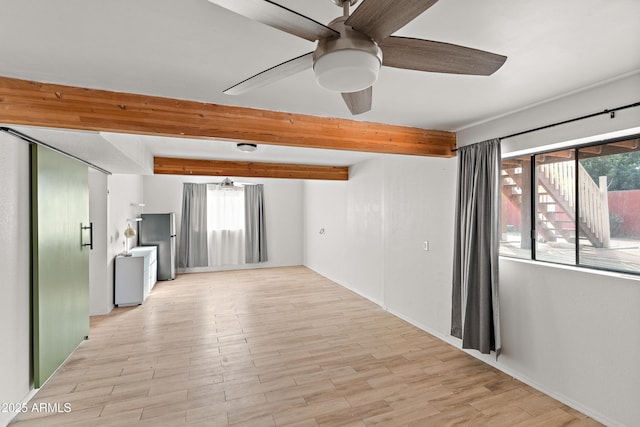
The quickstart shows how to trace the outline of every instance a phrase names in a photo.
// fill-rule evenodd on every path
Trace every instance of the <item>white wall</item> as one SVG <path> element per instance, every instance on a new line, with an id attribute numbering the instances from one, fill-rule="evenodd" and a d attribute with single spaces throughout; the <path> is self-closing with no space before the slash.
<path id="1" fill-rule="evenodd" d="M 0 338 L 4 344 L 0 356 L 0 403 L 20 403 L 34 391 L 30 371 L 30 258 L 29 145 L 25 142 L 0 132 L 0 194 L 0 240 L 3 244 L 3 255 L 0 259 L 0 296 Z M 122 250 L 122 231 L 126 226 L 126 219 L 136 215 L 135 209 L 130 206 L 130 201 L 142 201 L 142 177 L 127 175 L 116 175 L 106 178 L 102 173 L 89 170 L 91 220 L 94 224 L 94 255 L 101 259 L 91 261 L 90 273 L 91 277 L 91 314 L 106 313 L 113 307 L 113 257 Z M 15 414 L 0 412 L 0 425 L 5 425 Z M 107 186 L 110 195 L 107 199 Z"/>
<path id="2" fill-rule="evenodd" d="M 384 256 L 384 304 L 389 311 L 419 326 L 442 335 L 448 335 L 450 330 L 451 294 L 453 247 L 453 224 L 455 199 L 456 159 L 438 159 L 403 156 L 388 156 L 384 184 L 386 214 Z M 429 251 L 424 251 L 424 241 L 428 241 Z"/>
<path id="3" fill-rule="evenodd" d="M 411 156 L 382 156 L 376 159 L 365 161 L 350 168 L 350 179 L 347 183 L 305 182 L 305 265 L 344 286 L 362 295 L 415 324 L 435 329 L 441 334 L 449 333 L 450 288 L 452 267 L 452 240 L 455 168 L 456 159 L 440 159 Z M 423 242 L 429 240 L 430 251 L 424 251 Z M 325 234 L 319 234 L 320 228 L 325 228 Z"/>
<path id="4" fill-rule="evenodd" d="M 29 393 L 33 386 L 30 376 L 30 256 L 29 169 L 29 144 L 0 131 L 0 209 L 0 242 L 2 242 L 2 255 L 0 259 L 0 339 L 3 348 L 0 352 L 0 403 L 20 403 Z M 0 425 L 5 425 L 15 414 L 0 412 Z"/>
<path id="5" fill-rule="evenodd" d="M 630 104 L 640 101 L 640 71 L 634 74 L 552 101 L 491 121 L 457 131 L 457 145 L 462 146 L 523 131 Z M 640 107 L 617 111 L 613 120 L 607 113 L 595 117 L 505 140 L 501 143 L 503 154 L 576 139 L 588 137 L 640 126 Z"/>
<path id="6" fill-rule="evenodd" d="M 106 288 L 101 292 L 105 297 L 106 304 L 109 312 L 114 306 L 113 304 L 114 298 L 113 289 L 114 285 L 115 257 L 124 250 L 125 239 L 123 233 L 130 219 L 134 219 L 138 214 L 140 208 L 135 205 L 143 202 L 143 194 L 142 177 L 137 175 L 113 174 L 107 177 L 108 194 L 107 203 L 107 275 Z M 131 246 L 135 246 L 135 242 L 131 241 Z M 131 224 L 135 229 L 135 223 Z"/>
<path id="7" fill-rule="evenodd" d="M 235 181 L 257 183 L 264 184 L 265 210 L 267 233 L 267 244 L 269 261 L 263 263 L 189 269 L 189 271 L 208 271 L 273 267 L 282 266 L 301 265 L 303 261 L 302 214 L 302 182 L 298 180 L 278 179 L 258 179 L 229 177 Z M 217 182 L 221 179 L 214 177 L 200 177 L 169 175 L 154 175 L 143 177 L 145 213 L 158 213 L 175 212 L 178 237 L 178 245 L 181 224 L 183 182 Z"/>
<path id="8" fill-rule="evenodd" d="M 383 194 L 384 160 L 380 158 L 365 161 L 351 167 L 349 171 L 350 178 L 348 182 L 316 181 L 308 181 L 304 183 L 305 223 L 305 265 L 344 286 L 380 304 L 383 298 L 383 238 L 384 204 Z"/>
<path id="9" fill-rule="evenodd" d="M 500 264 L 501 311 L 503 353 L 497 366 L 610 425 L 640 426 L 640 280 L 542 264 L 521 262 L 502 257 Z M 458 145 L 464 145 L 526 129 L 636 102 L 640 99 L 640 72 L 625 78 L 583 91 L 458 133 Z M 503 141 L 503 152 L 511 152 L 596 135 L 640 127 L 640 107 L 618 112 L 613 120 L 606 115 Z"/>
<path id="10" fill-rule="evenodd" d="M 638 406 L 640 393 L 640 282 L 619 277 L 541 264 L 502 259 L 500 265 L 501 322 L 503 351 L 498 366 L 542 390 L 601 420 L 608 425 L 640 426 L 640 410 Z"/>
<path id="11" fill-rule="evenodd" d="M 329 279 L 348 287 L 351 281 L 348 273 L 349 267 L 350 252 L 345 244 L 347 229 L 346 223 L 347 201 L 347 182 L 339 181 L 305 181 L 303 186 L 304 222 L 304 265 L 319 272 Z"/>
<path id="12" fill-rule="evenodd" d="M 112 302 L 109 298 L 108 265 L 107 252 L 107 208 L 108 204 L 107 183 L 107 175 L 89 167 L 88 181 L 89 185 L 89 213 L 90 221 L 93 226 L 93 248 L 90 252 L 89 268 L 90 278 L 90 315 L 95 315 L 106 314 L 110 312 L 112 307 Z"/>
<path id="13" fill-rule="evenodd" d="M 314 182 L 305 183 L 305 265 L 382 305 L 392 312 L 460 348 L 460 341 L 450 336 L 451 281 L 456 160 L 386 156 L 383 160 L 368 161 L 353 167 L 353 179 L 345 184 Z M 476 352 L 472 354 L 609 425 L 640 426 L 640 279 L 503 258 L 500 262 L 501 319 L 503 352 L 498 362 Z M 464 145 L 603 110 L 637 102 L 640 94 L 640 73 L 458 132 L 458 145 Z M 503 141 L 503 153 L 616 131 L 640 127 L 640 107 L 616 113 L 615 119 L 604 116 Z M 383 280 L 371 280 L 368 273 L 381 271 Z M 423 240 L 430 240 L 430 251 L 424 252 L 421 248 Z M 327 231 L 323 236 L 317 232 L 324 225 Z M 356 273 L 351 266 L 370 271 Z"/>
<path id="14" fill-rule="evenodd" d="M 384 288 L 384 243 L 385 217 L 384 192 L 385 166 L 384 157 L 355 164 L 349 169 L 350 179 L 347 186 L 346 215 L 347 238 L 346 255 L 341 262 L 347 262 L 349 278 L 347 286 L 359 293 L 366 295 L 372 300 L 378 303 L 383 302 Z"/>

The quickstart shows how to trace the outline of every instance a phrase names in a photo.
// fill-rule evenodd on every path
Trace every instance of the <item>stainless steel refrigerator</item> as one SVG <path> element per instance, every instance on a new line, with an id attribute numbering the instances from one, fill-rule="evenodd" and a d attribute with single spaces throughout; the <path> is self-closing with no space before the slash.
<path id="1" fill-rule="evenodd" d="M 175 280 L 176 238 L 175 213 L 166 213 L 164 214 L 141 214 L 142 221 L 138 221 L 138 227 L 139 245 L 144 246 L 157 246 L 157 280 Z"/>

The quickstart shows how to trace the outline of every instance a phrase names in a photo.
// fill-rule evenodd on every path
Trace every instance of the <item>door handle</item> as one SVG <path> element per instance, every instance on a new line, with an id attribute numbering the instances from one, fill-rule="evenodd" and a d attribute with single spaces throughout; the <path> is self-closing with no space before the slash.
<path id="1" fill-rule="evenodd" d="M 92 249 L 93 251 L 93 223 L 91 222 L 90 221 L 89 226 L 84 226 L 81 222 L 81 247 L 89 246 L 91 251 Z M 84 243 L 83 236 L 83 231 L 85 230 L 89 230 L 90 234 L 90 239 L 89 243 Z"/>

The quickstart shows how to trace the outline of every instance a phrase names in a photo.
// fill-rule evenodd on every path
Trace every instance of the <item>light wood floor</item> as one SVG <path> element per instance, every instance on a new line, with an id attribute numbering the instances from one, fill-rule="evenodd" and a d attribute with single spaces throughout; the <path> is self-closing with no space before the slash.
<path id="1" fill-rule="evenodd" d="M 181 275 L 173 282 L 159 282 L 143 306 L 116 309 L 109 315 L 92 318 L 91 335 L 29 403 L 59 404 L 62 412 L 66 403 L 72 407 L 69 413 L 26 412 L 16 419 L 15 426 L 249 426 L 431 426 L 454 425 L 519 426 L 599 425 L 594 421 L 397 318 L 370 302 L 303 267 Z"/>

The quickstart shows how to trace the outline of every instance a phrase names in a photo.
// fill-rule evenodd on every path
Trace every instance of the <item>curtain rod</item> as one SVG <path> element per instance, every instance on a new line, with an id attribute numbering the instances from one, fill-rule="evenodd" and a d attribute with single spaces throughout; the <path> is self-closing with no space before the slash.
<path id="1" fill-rule="evenodd" d="M 184 184 L 192 184 L 209 185 L 213 185 L 220 186 L 222 182 L 223 181 L 215 182 L 186 182 L 185 180 Z M 231 181 L 234 185 L 236 184 L 244 186 L 247 186 L 260 185 L 260 183 L 253 183 L 238 181 Z M 250 178 L 260 178 L 258 177 L 247 177 Z M 220 177 L 224 177 L 221 174 Z M 225 175 L 224 176 L 225 177 L 229 177 Z"/>
<path id="2" fill-rule="evenodd" d="M 259 185 L 258 183 L 250 183 L 238 181 L 233 181 L 231 182 L 235 185 L 236 184 L 244 186 Z M 195 184 L 214 185 L 221 185 L 221 182 L 205 182 L 201 183 L 195 182 L 191 182 L 189 183 Z"/>
<path id="3" fill-rule="evenodd" d="M 20 139 L 31 144 L 40 145 L 48 148 L 56 152 L 65 156 L 73 159 L 82 163 L 107 175 L 112 175 L 112 173 L 94 164 L 59 149 L 16 130 L 10 128 L 4 127 L 0 127 L 0 131 L 2 131 Z"/>
<path id="4" fill-rule="evenodd" d="M 601 115 L 606 114 L 610 114 L 610 118 L 615 118 L 615 112 L 626 109 L 640 106 L 640 102 L 636 102 L 634 103 L 618 107 L 611 109 L 606 109 L 602 111 L 585 115 L 578 117 L 554 123 L 542 126 L 511 134 L 497 138 L 501 140 L 518 136 L 550 128 L 557 126 L 595 117 Z M 458 151 L 458 148 L 450 150 L 453 152 Z"/>

